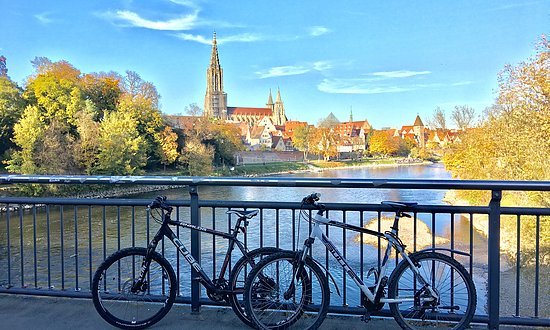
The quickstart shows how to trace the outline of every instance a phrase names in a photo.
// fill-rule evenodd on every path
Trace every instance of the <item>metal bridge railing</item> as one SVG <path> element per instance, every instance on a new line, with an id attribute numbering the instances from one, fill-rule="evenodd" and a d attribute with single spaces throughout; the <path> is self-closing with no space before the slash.
<path id="1" fill-rule="evenodd" d="M 247 178 L 36 176 L 0 175 L 0 184 L 118 184 L 182 186 L 182 198 L 172 201 L 177 208 L 173 215 L 179 220 L 220 230 L 230 230 L 233 219 L 224 212 L 231 208 L 260 208 L 259 220 L 254 219 L 243 239 L 250 249 L 262 246 L 274 246 L 286 249 L 299 248 L 307 234 L 307 224 L 299 223 L 299 202 L 202 200 L 199 193 L 200 186 L 226 186 L 273 187 L 274 191 L 288 187 L 331 188 L 368 189 L 454 189 L 491 191 L 491 200 L 487 206 L 419 205 L 415 210 L 411 225 L 411 240 L 407 242 L 409 250 L 421 249 L 420 234 L 425 223 L 431 229 L 428 245 L 462 250 L 469 253 L 470 257 L 454 256 L 465 265 L 474 278 L 478 292 L 478 307 L 474 321 L 487 323 L 489 328 L 496 329 L 501 324 L 550 326 L 548 286 L 549 270 L 546 245 L 540 246 L 549 237 L 541 237 L 541 226 L 549 222 L 550 208 L 501 207 L 502 191 L 550 191 L 550 182 L 512 181 L 405 180 L 318 179 L 296 178 Z M 90 283 L 96 268 L 107 256 L 119 249 L 131 246 L 145 246 L 158 227 L 144 208 L 151 201 L 142 199 L 51 198 L 0 197 L 0 292 L 44 295 L 90 297 Z M 364 278 L 369 268 L 381 264 L 380 241 L 365 245 L 365 237 L 339 229 L 327 229 L 327 233 Z M 199 311 L 201 305 L 210 303 L 197 281 L 190 281 L 197 276 L 172 247 L 162 245 L 162 252 L 171 262 L 178 277 L 178 301 L 191 304 L 192 310 Z M 390 209 L 380 204 L 328 203 L 329 217 L 363 226 L 372 221 L 377 230 L 383 229 L 384 216 L 392 214 Z M 181 239 L 189 248 L 194 258 L 215 276 L 221 255 L 225 253 L 224 242 L 197 232 L 177 229 Z M 340 267 L 332 262 L 327 252 L 320 249 L 315 257 L 334 273 L 342 294 L 331 298 L 331 312 L 361 313 L 359 294 Z M 515 278 L 506 278 L 506 289 L 501 284 L 501 216 L 514 216 L 517 222 L 516 255 L 505 260 L 512 265 L 506 271 Z M 522 257 L 521 231 L 525 222 L 531 222 L 530 228 L 534 228 L 532 247 L 533 261 L 526 264 Z M 488 221 L 487 240 L 480 238 L 474 227 L 475 221 Z M 449 239 L 440 241 L 437 235 L 443 227 Z M 241 256 L 235 253 L 234 261 Z"/>

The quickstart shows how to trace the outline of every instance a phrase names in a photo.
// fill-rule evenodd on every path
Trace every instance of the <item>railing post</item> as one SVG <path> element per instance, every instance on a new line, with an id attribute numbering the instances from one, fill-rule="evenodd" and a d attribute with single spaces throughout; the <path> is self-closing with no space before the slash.
<path id="1" fill-rule="evenodd" d="M 190 196 L 190 211 L 191 223 L 196 226 L 201 226 L 200 212 L 198 200 L 199 200 L 198 191 L 198 187 L 194 185 L 189 185 L 188 189 Z M 200 282 L 198 281 L 199 275 L 197 271 L 191 266 L 191 308 L 193 313 L 200 313 Z M 191 230 L 191 256 L 200 264 L 201 251 L 200 232 L 196 230 Z"/>
<path id="2" fill-rule="evenodd" d="M 489 202 L 488 245 L 488 313 L 489 319 L 488 328 L 492 330 L 495 329 L 499 329 L 499 316 L 500 312 L 499 308 L 500 298 L 500 216 L 501 212 L 500 208 L 500 204 L 502 196 L 502 191 L 493 189 L 490 204 Z"/>

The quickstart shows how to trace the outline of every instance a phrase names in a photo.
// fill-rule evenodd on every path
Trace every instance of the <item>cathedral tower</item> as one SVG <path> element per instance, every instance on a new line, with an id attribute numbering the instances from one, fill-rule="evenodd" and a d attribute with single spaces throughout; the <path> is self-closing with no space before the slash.
<path id="1" fill-rule="evenodd" d="M 223 70 L 220 65 L 219 61 L 216 37 L 216 33 L 214 32 L 211 58 L 209 66 L 207 70 L 207 75 L 206 79 L 207 83 L 204 107 L 204 114 L 208 117 L 212 117 L 224 120 L 227 119 L 227 95 L 223 90 Z"/>
<path id="2" fill-rule="evenodd" d="M 286 118 L 284 106 L 283 102 L 282 102 L 279 88 L 278 87 L 277 94 L 277 95 L 275 103 L 273 106 L 272 115 L 273 123 L 276 125 L 285 125 L 287 119 Z M 270 96 L 271 98 L 271 94 L 270 92 Z"/>

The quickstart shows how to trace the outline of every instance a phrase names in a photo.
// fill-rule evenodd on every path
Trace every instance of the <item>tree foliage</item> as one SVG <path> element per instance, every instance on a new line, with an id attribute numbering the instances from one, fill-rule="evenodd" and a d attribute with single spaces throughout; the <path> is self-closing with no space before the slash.
<path id="1" fill-rule="evenodd" d="M 369 141 L 369 151 L 371 154 L 388 156 L 393 155 L 397 155 L 400 149 L 400 145 L 399 138 L 393 136 L 392 131 L 374 131 Z"/>
<path id="2" fill-rule="evenodd" d="M 294 147 L 303 152 L 303 157 L 304 161 L 307 161 L 308 154 L 313 148 L 314 143 L 315 129 L 311 126 L 306 124 L 306 125 L 299 126 L 294 129 L 292 140 Z"/>
<path id="3" fill-rule="evenodd" d="M 337 147 L 339 138 L 332 128 L 325 127 L 318 127 L 314 132 L 313 141 L 314 149 L 317 154 L 322 155 L 323 159 L 327 161 L 331 159 L 329 158 L 337 155 Z"/>
<path id="4" fill-rule="evenodd" d="M 6 76 L 0 76 L 0 161 L 4 160 L 4 153 L 9 149 L 14 147 L 16 145 L 12 142 L 13 132 L 13 128 L 15 124 L 20 118 L 25 107 L 25 102 L 22 97 L 22 90 Z"/>

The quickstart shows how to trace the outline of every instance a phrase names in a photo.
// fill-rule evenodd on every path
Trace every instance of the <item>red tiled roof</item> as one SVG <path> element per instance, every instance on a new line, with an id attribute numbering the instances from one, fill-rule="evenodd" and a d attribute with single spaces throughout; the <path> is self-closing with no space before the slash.
<path id="1" fill-rule="evenodd" d="M 242 115 L 263 116 L 271 116 L 272 114 L 272 110 L 268 108 L 258 108 L 238 107 L 227 107 L 228 113 L 231 115 Z"/>

